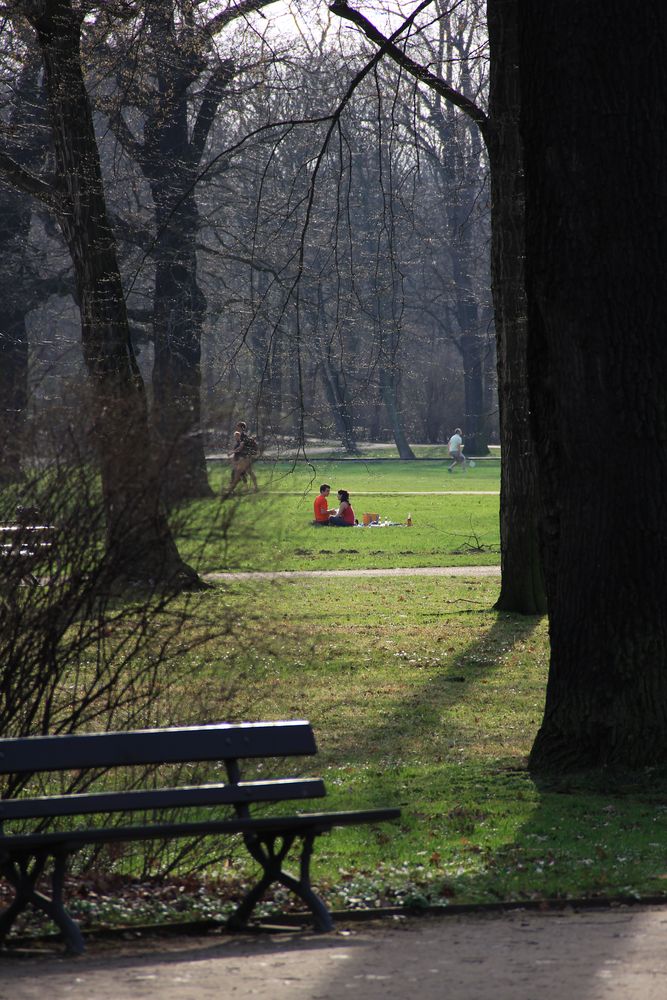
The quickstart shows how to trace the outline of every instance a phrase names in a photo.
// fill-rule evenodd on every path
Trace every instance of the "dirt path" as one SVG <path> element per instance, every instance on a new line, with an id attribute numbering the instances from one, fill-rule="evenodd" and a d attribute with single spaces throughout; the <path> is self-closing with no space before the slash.
<path id="1" fill-rule="evenodd" d="M 129 945 L 93 944 L 80 959 L 0 956 L 0 1000 L 228 1000 L 339 1000 L 347 997 L 368 1000 L 556 1000 L 661 1000 L 667 995 L 667 909 L 634 907 L 603 911 L 551 913 L 513 913 L 425 918 L 402 925 L 387 922 L 350 926 L 325 936 L 304 933 L 220 936 L 158 940 Z"/>
<path id="2" fill-rule="evenodd" d="M 333 570 L 321 570 L 234 572 L 213 572 L 205 574 L 204 578 L 211 581 L 222 580 L 272 579 L 321 577 L 414 576 L 444 576 L 455 577 L 478 576 L 499 576 L 501 571 L 500 566 L 454 566 L 450 567 L 428 567 L 416 568 L 402 567 L 396 568 Z"/>

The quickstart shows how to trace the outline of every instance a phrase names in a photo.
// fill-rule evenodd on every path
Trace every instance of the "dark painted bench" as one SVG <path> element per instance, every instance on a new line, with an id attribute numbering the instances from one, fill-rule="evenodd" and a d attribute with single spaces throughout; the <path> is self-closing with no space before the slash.
<path id="1" fill-rule="evenodd" d="M 60 927 L 69 953 L 80 953 L 84 946 L 80 929 L 63 904 L 63 886 L 69 856 L 85 845 L 121 842 L 195 837 L 204 835 L 241 836 L 249 852 L 262 868 L 262 876 L 241 902 L 229 922 L 230 927 L 242 927 L 270 885 L 278 883 L 293 891 L 310 908 L 315 926 L 324 932 L 333 928 L 330 912 L 311 887 L 310 863 L 315 837 L 339 826 L 397 819 L 401 810 L 392 808 L 345 812 L 293 813 L 289 815 L 251 815 L 251 806 L 262 803 L 299 801 L 325 796 L 324 782 L 317 778 L 242 781 L 239 761 L 251 758 L 283 758 L 317 753 L 311 725 L 303 721 L 286 721 L 88 734 L 0 739 L 0 774 L 24 774 L 102 769 L 131 765 L 152 765 L 214 761 L 224 763 L 227 779 L 225 783 L 112 791 L 91 791 L 75 794 L 0 799 L 0 872 L 16 890 L 13 901 L 0 915 L 0 940 L 5 938 L 18 915 L 30 904 L 45 913 Z M 298 878 L 283 870 L 283 862 L 294 841 L 300 842 L 300 872 Z M 83 817 L 95 814 L 102 817 L 125 812 L 131 818 L 120 825 L 90 825 Z M 50 898 L 35 887 L 51 858 L 53 863 Z M 11 832 L 11 822 L 31 820 L 30 831 Z M 45 820 L 61 819 L 67 829 L 42 829 Z M 195 809 L 197 815 L 174 821 L 174 815 Z M 169 810 L 169 817 L 160 821 L 159 810 Z M 131 815 L 142 811 L 140 822 Z"/>
<path id="2" fill-rule="evenodd" d="M 11 579 L 16 585 L 27 579 L 32 583 L 37 583 L 36 574 L 41 567 L 49 566 L 56 554 L 55 547 L 57 531 L 53 525 L 24 522 L 6 524 L 0 524 L 0 573 L 3 577 Z"/>

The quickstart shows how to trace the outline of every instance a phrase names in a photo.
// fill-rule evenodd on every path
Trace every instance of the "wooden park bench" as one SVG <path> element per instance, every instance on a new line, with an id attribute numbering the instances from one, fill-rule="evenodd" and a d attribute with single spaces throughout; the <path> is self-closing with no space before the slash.
<path id="1" fill-rule="evenodd" d="M 16 890 L 11 904 L 0 914 L 0 941 L 7 935 L 16 918 L 29 904 L 47 914 L 61 930 L 69 953 L 80 954 L 84 946 L 81 930 L 62 902 L 68 857 L 85 845 L 180 838 L 239 835 L 262 870 L 261 877 L 241 901 L 228 923 L 232 928 L 243 926 L 268 888 L 275 882 L 293 891 L 309 907 L 316 928 L 324 932 L 333 928 L 331 913 L 311 887 L 310 862 L 315 838 L 335 827 L 396 819 L 401 810 L 389 808 L 344 812 L 294 812 L 284 815 L 252 815 L 251 806 L 307 800 L 327 794 L 321 778 L 290 778 L 242 781 L 239 761 L 252 758 L 283 758 L 317 753 L 311 725 L 304 721 L 283 721 L 85 734 L 0 739 L 0 774 L 30 774 L 116 768 L 129 765 L 183 764 L 206 761 L 223 763 L 227 780 L 221 783 L 111 791 L 95 791 L 0 799 L 0 872 Z M 300 842 L 300 872 L 298 878 L 283 870 L 283 862 L 294 841 Z M 53 861 L 50 898 L 37 889 L 37 884 L 51 857 Z M 43 829 L 45 820 L 61 819 L 63 829 Z M 120 825 L 108 825 L 110 814 L 127 814 Z M 103 823 L 97 827 L 84 818 L 96 813 Z M 22 828 L 16 833 L 7 827 L 21 820 Z M 160 771 L 151 771 L 152 786 Z M 161 810 L 169 810 L 168 817 L 160 819 Z"/>

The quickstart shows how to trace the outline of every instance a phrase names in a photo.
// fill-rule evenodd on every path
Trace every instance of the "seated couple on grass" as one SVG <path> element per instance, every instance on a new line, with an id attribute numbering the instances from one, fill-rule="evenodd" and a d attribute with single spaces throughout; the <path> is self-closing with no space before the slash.
<path id="1" fill-rule="evenodd" d="M 355 525 L 354 511 L 351 507 L 349 493 L 345 490 L 338 490 L 337 494 L 339 502 L 338 508 L 334 510 L 329 510 L 327 498 L 330 492 L 329 484 L 322 484 L 319 494 L 314 503 L 314 511 L 315 519 L 313 523 L 317 526 L 334 526 L 346 527 Z"/>

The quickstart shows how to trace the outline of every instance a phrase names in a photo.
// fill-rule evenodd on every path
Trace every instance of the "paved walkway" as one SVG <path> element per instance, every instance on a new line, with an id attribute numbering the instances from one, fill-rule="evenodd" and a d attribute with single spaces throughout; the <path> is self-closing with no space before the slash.
<path id="1" fill-rule="evenodd" d="M 199 1000 L 362 1000 L 564 1000 L 663 1000 L 667 994 L 667 909 L 632 907 L 612 910 L 553 913 L 521 912 L 414 919 L 401 926 L 389 920 L 368 925 L 351 924 L 329 935 L 302 934 L 224 935 L 201 938 L 156 939 L 137 944 L 90 944 L 87 954 L 78 959 L 31 956 L 22 959 L 0 956 L 0 1000 Z"/>
<path id="2" fill-rule="evenodd" d="M 213 572 L 205 574 L 204 579 L 212 581 L 219 580 L 270 579 L 322 577 L 360 577 L 417 576 L 446 576 L 450 577 L 483 576 L 499 576 L 501 572 L 500 566 L 479 566 L 430 567 L 412 568 L 408 567 L 369 569 L 329 570 L 269 571 Z"/>

